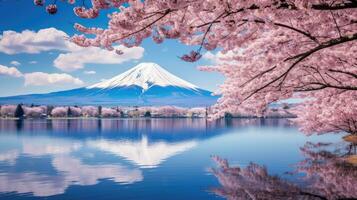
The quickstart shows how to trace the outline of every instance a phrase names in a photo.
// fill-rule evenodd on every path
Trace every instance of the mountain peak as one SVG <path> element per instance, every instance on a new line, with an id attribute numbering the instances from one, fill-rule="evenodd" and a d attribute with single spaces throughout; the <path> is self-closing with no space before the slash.
<path id="1" fill-rule="evenodd" d="M 135 69 L 134 68 L 138 70 L 139 69 L 158 69 L 162 68 L 161 66 L 156 63 L 150 62 L 144 62 L 140 63 L 131 69 Z"/>
<path id="2" fill-rule="evenodd" d="M 144 91 L 148 90 L 151 86 L 160 86 L 164 87 L 169 86 L 180 87 L 197 91 L 198 87 L 172 74 L 163 68 L 159 64 L 148 62 L 144 62 L 146 63 L 141 63 L 132 68 L 127 71 L 112 78 L 96 84 L 86 87 L 89 89 L 97 88 L 104 89 L 112 89 L 118 87 L 130 86 L 133 85 L 141 87 Z"/>
<path id="3" fill-rule="evenodd" d="M 0 98 L 0 103 L 4 104 L 15 103 L 22 103 L 31 104 L 35 102 L 36 104 L 53 105 L 103 105 L 139 106 L 156 106 L 171 105 L 188 107 L 199 106 L 209 106 L 216 102 L 218 97 L 211 95 L 211 92 L 200 88 L 174 75 L 155 63 L 141 63 L 127 71 L 110 79 L 90 86 L 75 89 L 42 94 L 32 94 Z"/>

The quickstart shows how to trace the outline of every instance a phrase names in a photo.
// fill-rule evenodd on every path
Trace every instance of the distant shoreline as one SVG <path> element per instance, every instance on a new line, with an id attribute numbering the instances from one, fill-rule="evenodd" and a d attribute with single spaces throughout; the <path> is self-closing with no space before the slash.
<path id="1" fill-rule="evenodd" d="M 4 105 L 0 106 L 0 118 L 11 119 L 90 119 L 111 118 L 115 119 L 122 118 L 130 119 L 137 118 L 143 119 L 156 118 L 205 118 L 209 119 L 214 113 L 214 110 L 210 107 L 197 107 L 189 108 L 172 106 L 150 107 L 123 107 L 81 106 L 57 106 L 59 107 L 40 105 L 25 105 L 20 104 L 16 105 Z M 293 118 L 297 117 L 293 114 L 290 106 L 286 105 L 285 106 L 273 108 L 267 108 L 264 113 L 258 116 L 254 113 L 225 113 L 219 118 L 241 118 L 245 119 L 260 118 Z"/>
<path id="2" fill-rule="evenodd" d="M 0 120 L 56 120 L 60 119 L 61 120 L 80 119 L 86 120 L 97 119 L 209 119 L 209 117 L 55 117 L 35 118 L 25 118 L 19 119 L 21 118 L 7 117 L 0 117 Z M 245 116 L 241 116 L 237 117 L 223 117 L 218 119 L 228 119 L 226 120 L 233 119 L 292 119 L 297 117 L 295 116 L 271 116 L 259 117 L 253 116 L 249 117 Z"/>

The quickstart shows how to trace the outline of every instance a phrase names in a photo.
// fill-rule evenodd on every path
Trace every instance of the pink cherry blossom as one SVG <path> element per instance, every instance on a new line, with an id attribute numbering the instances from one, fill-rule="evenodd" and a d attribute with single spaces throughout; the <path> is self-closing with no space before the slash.
<path id="1" fill-rule="evenodd" d="M 34 4 L 37 6 L 43 6 L 45 2 L 45 0 L 34 0 Z"/>
<path id="2" fill-rule="evenodd" d="M 118 117 L 119 115 L 119 114 L 116 109 L 110 108 L 104 108 L 106 107 L 102 108 L 102 117 L 105 118 Z"/>
<path id="3" fill-rule="evenodd" d="M 92 9 L 87 9 L 84 7 L 78 7 L 74 8 L 74 11 L 76 15 L 82 18 L 96 18 L 99 14 L 99 10 L 91 8 Z"/>
<path id="4" fill-rule="evenodd" d="M 82 109 L 79 107 L 78 107 L 71 106 L 67 108 L 67 114 L 70 113 L 70 117 L 78 117 L 82 116 Z"/>
<path id="5" fill-rule="evenodd" d="M 192 51 L 188 54 L 184 55 L 181 57 L 180 58 L 185 61 L 188 62 L 195 62 L 200 59 L 202 55 L 200 53 L 195 51 Z"/>
<path id="6" fill-rule="evenodd" d="M 0 107 L 0 111 L 1 117 L 14 117 L 16 108 L 16 105 L 3 105 Z"/>
<path id="7" fill-rule="evenodd" d="M 67 113 L 68 109 L 67 107 L 55 107 L 51 112 L 51 116 L 56 118 L 57 117 L 67 117 Z"/>
<path id="8" fill-rule="evenodd" d="M 82 115 L 85 117 L 97 117 L 99 113 L 98 112 L 98 108 L 93 106 L 83 106 L 82 109 Z"/>
<path id="9" fill-rule="evenodd" d="M 226 79 L 217 92 L 222 95 L 213 109 L 215 118 L 220 117 L 227 113 L 246 113 L 264 117 L 264 112 L 270 104 L 294 97 L 307 100 L 301 104 L 296 112 L 298 116 L 297 122 L 306 133 L 347 131 L 356 135 L 357 119 L 356 105 L 357 97 L 357 2 L 353 0 L 258 0 L 247 1 L 233 0 L 216 1 L 212 0 L 183 0 L 179 1 L 165 0 L 156 1 L 152 0 L 91 0 L 92 6 L 84 9 L 78 0 L 75 4 L 75 13 L 81 18 L 97 18 L 103 10 L 112 9 L 106 29 L 76 25 L 76 27 L 84 35 L 74 35 L 70 40 L 82 47 L 94 46 L 114 50 L 113 46 L 121 44 L 127 47 L 139 46 L 147 38 L 151 38 L 157 43 L 161 43 L 166 39 L 175 39 L 186 45 L 194 46 L 191 52 L 180 57 L 183 61 L 194 62 L 200 59 L 205 51 L 219 50 L 226 57 L 211 65 L 201 67 L 202 70 L 214 71 L 223 74 Z"/>
<path id="10" fill-rule="evenodd" d="M 56 14 L 57 12 L 57 6 L 55 4 L 51 4 L 46 7 L 46 11 L 50 14 Z"/>
<path id="11" fill-rule="evenodd" d="M 47 110 L 46 106 L 30 107 L 24 107 L 26 106 L 23 107 L 25 114 L 26 118 L 38 118 L 44 116 L 46 116 Z"/>
<path id="12" fill-rule="evenodd" d="M 152 107 L 151 110 L 152 113 L 150 114 L 162 117 L 181 117 L 186 116 L 186 109 L 184 108 L 173 106 L 163 106 L 159 107 Z"/>

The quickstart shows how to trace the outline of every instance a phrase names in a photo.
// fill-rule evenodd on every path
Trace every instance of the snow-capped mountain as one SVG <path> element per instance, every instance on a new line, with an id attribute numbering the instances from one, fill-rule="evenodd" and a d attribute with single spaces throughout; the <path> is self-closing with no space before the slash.
<path id="1" fill-rule="evenodd" d="M 4 97 L 0 98 L 0 103 L 50 104 L 61 105 L 118 105 L 135 106 L 164 105 L 191 106 L 205 106 L 213 104 L 218 98 L 211 95 L 211 92 L 200 88 L 170 73 L 157 64 L 153 63 L 141 63 L 127 71 L 112 78 L 87 87 L 57 92 L 42 94 L 25 95 L 9 97 Z"/>
<path id="2" fill-rule="evenodd" d="M 163 87 L 170 86 L 174 86 L 184 88 L 191 90 L 196 90 L 200 88 L 175 76 L 170 73 L 155 63 L 141 63 L 125 72 L 108 80 L 86 87 L 89 89 L 95 88 L 110 89 L 119 87 L 130 86 L 134 85 L 143 88 L 143 92 L 149 89 L 153 86 L 159 86 Z"/>

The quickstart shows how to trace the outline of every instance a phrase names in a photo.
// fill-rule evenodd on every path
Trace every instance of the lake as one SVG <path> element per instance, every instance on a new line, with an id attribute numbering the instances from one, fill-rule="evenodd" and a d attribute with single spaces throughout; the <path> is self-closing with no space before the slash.
<path id="1" fill-rule="evenodd" d="M 353 147 L 342 140 L 342 135 L 331 134 L 307 137 L 285 119 L 235 119 L 212 121 L 201 119 L 59 119 L 57 120 L 0 120 L 0 199 L 155 199 L 246 199 L 250 196 L 262 192 L 267 195 L 265 199 L 273 199 L 274 195 L 279 194 L 275 199 L 284 199 L 288 196 L 302 197 L 306 195 L 305 199 L 342 198 L 356 198 L 356 170 L 353 166 L 330 168 L 339 165 L 331 164 L 329 159 L 353 151 Z M 329 179 L 324 181 L 324 172 L 328 171 Z M 314 156 L 318 159 L 328 159 L 317 163 Z M 298 189 L 307 185 L 308 189 Z M 323 176 L 316 180 L 310 178 Z M 249 173 L 241 170 L 250 169 Z M 329 170 L 324 170 L 327 165 Z"/>

